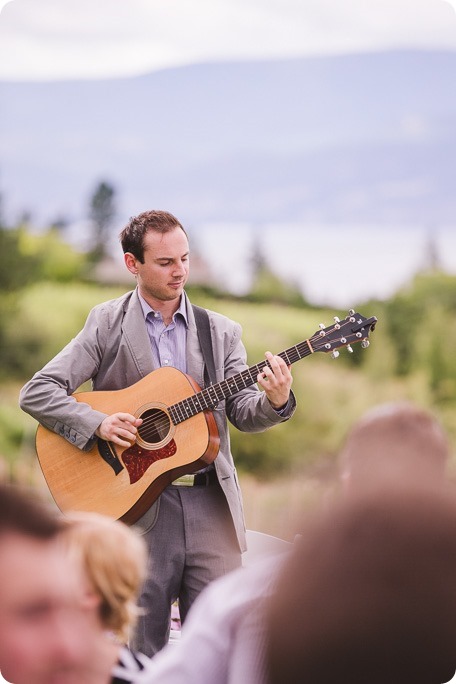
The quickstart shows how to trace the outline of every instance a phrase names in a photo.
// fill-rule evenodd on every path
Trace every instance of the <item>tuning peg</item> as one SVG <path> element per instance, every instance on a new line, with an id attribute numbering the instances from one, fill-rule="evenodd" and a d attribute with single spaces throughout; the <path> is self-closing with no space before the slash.
<path id="1" fill-rule="evenodd" d="M 335 359 L 339 357 L 339 351 L 337 350 L 332 350 L 334 351 L 330 354 L 331 358 Z"/>
<path id="2" fill-rule="evenodd" d="M 340 322 L 340 318 L 336 316 L 334 316 L 334 319 L 335 323 L 339 323 Z"/>
<path id="3" fill-rule="evenodd" d="M 355 312 L 354 309 L 350 309 L 348 313 L 349 313 L 349 316 L 353 316 Z"/>
<path id="4" fill-rule="evenodd" d="M 365 348 L 369 347 L 370 343 L 368 339 L 363 339 L 361 343 L 361 347 L 364 348 Z"/>
<path id="5" fill-rule="evenodd" d="M 353 350 L 350 344 L 349 343 L 346 347 L 346 348 L 349 353 L 353 353 Z"/>
<path id="6" fill-rule="evenodd" d="M 325 328 L 325 324 L 324 323 L 320 323 L 319 326 L 320 329 L 324 329 Z"/>

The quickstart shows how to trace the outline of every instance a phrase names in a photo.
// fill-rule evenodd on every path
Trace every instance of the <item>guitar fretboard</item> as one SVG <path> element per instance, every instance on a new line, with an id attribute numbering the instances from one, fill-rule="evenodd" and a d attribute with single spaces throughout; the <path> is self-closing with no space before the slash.
<path id="1" fill-rule="evenodd" d="M 211 385 L 191 396 L 171 406 L 169 412 L 174 424 L 178 424 L 205 410 L 212 410 L 223 400 L 256 383 L 258 375 L 266 366 L 270 366 L 269 361 L 265 360 L 246 369 L 240 373 L 228 378 L 217 384 Z M 306 340 L 278 354 L 284 360 L 286 364 L 290 365 L 311 354 L 313 350 L 309 341 Z"/>

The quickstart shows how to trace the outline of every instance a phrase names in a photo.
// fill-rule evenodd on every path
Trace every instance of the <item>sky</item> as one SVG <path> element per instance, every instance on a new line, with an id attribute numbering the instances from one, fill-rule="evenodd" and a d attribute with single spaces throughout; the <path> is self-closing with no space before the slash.
<path id="1" fill-rule="evenodd" d="M 456 0 L 191 0 L 29 0 L 0 0 L 0 80 L 43 80 L 128 77 L 160 69 L 207 61 L 280 58 L 407 48 L 446 49 L 456 50 Z"/>
<path id="2" fill-rule="evenodd" d="M 39 81 L 130 77 L 163 69 L 205 62 L 331 55 L 403 49 L 456 50 L 456 0 L 15 0 L 14 0 L 0 0 L 0 81 Z M 406 233 L 393 229 L 384 252 L 378 244 L 373 247 L 355 225 L 352 229 L 316 231 L 315 245 L 303 244 L 294 250 L 295 263 L 291 269 L 290 256 L 276 248 L 277 230 L 272 227 L 265 249 L 272 254 L 278 270 L 284 275 L 294 275 L 311 299 L 326 299 L 342 306 L 349 305 L 359 296 L 360 284 L 365 295 L 389 296 L 391 290 L 401 285 L 420 264 L 427 235 L 412 240 Z M 245 257 L 250 233 L 239 226 L 230 228 L 231 260 L 226 253 L 216 268 L 227 280 L 234 271 L 240 276 L 231 286 L 242 289 L 248 270 Z M 362 245 L 366 258 L 357 260 L 357 277 L 347 278 L 338 256 L 347 244 Z M 447 229 L 438 238 L 442 254 L 456 255 L 456 244 L 452 229 Z M 217 231 L 207 230 L 205 243 L 210 249 L 210 235 L 222 235 L 220 226 Z M 456 273 L 456 263 L 446 263 L 447 267 Z M 233 230 L 239 230 L 238 239 L 233 239 Z M 217 253 L 218 245 L 211 251 Z"/>

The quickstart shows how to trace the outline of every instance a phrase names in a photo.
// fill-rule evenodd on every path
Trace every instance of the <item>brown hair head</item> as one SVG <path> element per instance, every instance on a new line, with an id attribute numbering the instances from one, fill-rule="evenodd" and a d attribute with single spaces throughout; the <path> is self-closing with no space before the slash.
<path id="1" fill-rule="evenodd" d="M 22 488 L 16 485 L 9 485 L 0 483 L 0 534 L 9 532 L 21 534 L 43 540 L 51 539 L 58 534 L 62 525 L 62 520 L 57 511 L 53 509 L 39 497 L 35 491 Z"/>
<path id="2" fill-rule="evenodd" d="M 142 263 L 144 263 L 144 237 L 149 231 L 153 231 L 163 234 L 173 230 L 177 227 L 181 228 L 186 235 L 186 232 L 182 225 L 175 216 L 168 212 L 157 210 L 149 210 L 131 218 L 120 234 L 120 240 L 122 247 L 124 253 L 130 252 Z"/>
<path id="3" fill-rule="evenodd" d="M 365 485 L 383 479 L 393 481 L 400 477 L 428 479 L 442 482 L 449 457 L 449 444 L 446 434 L 436 417 L 429 411 L 410 402 L 401 401 L 381 404 L 374 407 L 365 413 L 350 431 L 339 457 L 341 475 L 352 483 Z"/>
<path id="4" fill-rule="evenodd" d="M 270 684 L 297 684 L 308 681 L 314 684 L 329 684 L 336 681 L 360 684 L 440 684 L 451 678 L 456 666 L 456 494 L 452 489 L 403 484 L 342 498 L 306 527 L 283 571 L 268 612 Z"/>

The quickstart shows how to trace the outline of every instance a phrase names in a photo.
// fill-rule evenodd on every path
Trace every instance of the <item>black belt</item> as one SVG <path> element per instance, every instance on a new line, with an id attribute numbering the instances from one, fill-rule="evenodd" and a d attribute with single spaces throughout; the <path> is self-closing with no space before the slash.
<path id="1" fill-rule="evenodd" d="M 192 487 L 193 486 L 207 486 L 214 483 L 218 481 L 215 469 L 214 468 L 210 470 L 205 472 L 191 474 L 187 474 L 182 476 L 176 480 L 171 483 L 171 485 Z"/>

